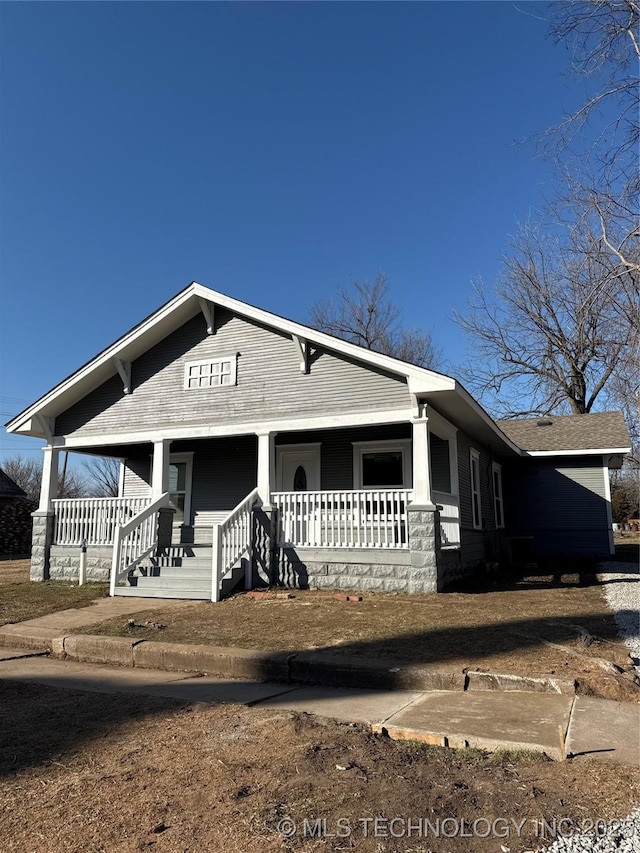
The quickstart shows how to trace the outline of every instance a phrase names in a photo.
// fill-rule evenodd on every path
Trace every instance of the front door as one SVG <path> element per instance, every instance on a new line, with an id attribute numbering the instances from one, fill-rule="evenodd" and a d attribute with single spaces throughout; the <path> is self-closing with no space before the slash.
<path id="1" fill-rule="evenodd" d="M 306 445 L 290 445 L 278 447 L 278 468 L 277 472 L 278 490 L 287 492 L 298 491 L 318 491 L 320 487 L 320 444 L 308 444 Z"/>
<path id="2" fill-rule="evenodd" d="M 320 506 L 315 496 L 307 493 L 320 491 L 320 444 L 278 446 L 276 473 L 278 491 L 287 493 L 283 498 L 281 505 L 281 526 L 280 541 L 309 545 L 315 545 L 319 534 L 320 514 Z"/>

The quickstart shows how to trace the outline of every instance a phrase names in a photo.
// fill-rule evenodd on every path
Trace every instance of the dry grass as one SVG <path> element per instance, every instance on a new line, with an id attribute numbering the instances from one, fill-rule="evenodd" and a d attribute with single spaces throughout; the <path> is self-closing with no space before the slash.
<path id="1" fill-rule="evenodd" d="M 3 853 L 132 853 L 148 849 L 163 853 L 195 853 L 224 850 L 230 853 L 306 853 L 314 850 L 371 853 L 493 853 L 503 845 L 512 851 L 538 848 L 544 839 L 534 833 L 535 821 L 565 818 L 579 821 L 625 817 L 640 800 L 640 783 L 636 769 L 591 760 L 559 763 L 509 753 L 489 756 L 470 750 L 458 752 L 392 741 L 354 726 L 302 715 L 230 706 L 186 706 L 172 700 L 140 696 L 95 694 L 0 682 L 3 725 L 0 729 L 0 802 Z M 455 818 L 471 825 L 478 818 L 516 820 L 523 827 L 520 839 L 512 828 L 508 838 L 454 837 L 364 837 L 361 820 L 378 816 L 406 820 Z M 338 818 L 348 820 L 353 836 L 304 839 L 300 829 L 287 841 L 278 833 L 278 822 L 289 815 L 301 829 L 304 820 L 325 820 L 326 833 L 335 832 Z"/>
<path id="2" fill-rule="evenodd" d="M 202 603 L 169 610 L 159 609 L 132 616 L 136 622 L 159 622 L 165 628 L 129 628 L 128 620 L 116 619 L 86 629 L 86 633 L 110 634 L 181 643 L 199 643 L 255 649 L 297 652 L 310 650 L 372 658 L 386 657 L 448 669 L 469 667 L 524 674 L 552 674 L 578 678 L 601 671 L 593 658 L 604 658 L 629 666 L 628 651 L 618 638 L 615 622 L 603 596 L 603 587 L 593 579 L 585 586 L 577 575 L 565 575 L 555 581 L 551 576 L 530 578 L 492 588 L 433 595 L 366 594 L 360 603 L 344 603 L 331 596 L 310 591 L 296 591 L 292 597 L 255 600 L 240 594 L 217 604 Z M 590 634 L 594 640 L 585 644 L 580 628 Z M 567 647 L 554 648 L 543 641 Z"/>
<path id="3" fill-rule="evenodd" d="M 92 583 L 80 587 L 72 582 L 52 581 L 33 583 L 29 581 L 29 560 L 0 560 L 0 625 L 19 622 L 46 615 L 61 610 L 86 606 L 98 597 L 108 595 L 108 585 Z"/>

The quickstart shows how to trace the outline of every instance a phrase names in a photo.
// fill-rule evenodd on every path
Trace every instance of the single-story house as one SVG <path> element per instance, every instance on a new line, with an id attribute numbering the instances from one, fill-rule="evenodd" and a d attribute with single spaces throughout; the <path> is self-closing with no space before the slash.
<path id="1" fill-rule="evenodd" d="M 452 580 L 499 559 L 530 559 L 533 555 L 608 555 L 612 549 L 608 468 L 618 466 L 631 444 L 620 412 L 496 423 L 455 378 L 373 352 L 193 283 L 9 422 L 7 431 L 45 439 L 41 502 L 34 516 L 31 579 L 77 576 L 80 547 L 85 542 L 89 577 L 110 579 L 112 594 L 218 599 L 224 586 L 241 576 L 247 586 L 264 584 L 416 592 L 439 591 Z M 121 460 L 120 494 L 117 498 L 58 500 L 56 494 L 58 458 L 61 451 L 99 454 Z"/>
<path id="2" fill-rule="evenodd" d="M 0 468 L 0 555 L 21 555 L 28 554 L 31 548 L 32 528 L 32 513 L 37 505 L 12 478 Z"/>

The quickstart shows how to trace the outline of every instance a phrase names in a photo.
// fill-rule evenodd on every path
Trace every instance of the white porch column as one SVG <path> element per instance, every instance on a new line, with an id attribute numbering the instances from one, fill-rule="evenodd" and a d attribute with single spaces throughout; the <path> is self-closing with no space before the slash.
<path id="1" fill-rule="evenodd" d="M 413 505 L 424 507 L 432 507 L 431 490 L 431 483 L 428 417 L 422 416 L 412 421 L 413 451 Z"/>
<path id="2" fill-rule="evenodd" d="M 153 442 L 152 474 L 151 479 L 151 501 L 154 501 L 162 496 L 164 493 L 169 491 L 169 470 L 170 450 L 171 440 L 158 440 Z"/>
<path id="3" fill-rule="evenodd" d="M 58 485 L 58 477 L 59 449 L 50 446 L 44 447 L 44 455 L 41 485 L 40 500 L 38 512 L 50 512 L 52 509 L 52 501 L 57 497 Z"/>
<path id="4" fill-rule="evenodd" d="M 270 508 L 271 504 L 271 494 L 275 489 L 275 432 L 258 433 L 257 486 L 260 498 L 263 504 L 264 509 Z"/>

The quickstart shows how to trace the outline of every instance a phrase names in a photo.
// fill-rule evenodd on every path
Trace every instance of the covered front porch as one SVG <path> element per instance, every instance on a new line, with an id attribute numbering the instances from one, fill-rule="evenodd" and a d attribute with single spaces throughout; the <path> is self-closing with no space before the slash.
<path id="1" fill-rule="evenodd" d="M 34 518 L 43 540 L 42 553 L 35 546 L 31 577 L 74 576 L 84 544 L 89 577 L 110 581 L 112 594 L 144 594 L 158 586 L 175 596 L 219 599 L 223 582 L 234 576 L 248 587 L 261 584 L 329 586 L 335 566 L 344 567 L 335 585 L 423 591 L 440 588 L 437 561 L 456 559 L 460 542 L 455 430 L 425 416 L 408 422 L 295 432 L 275 431 L 224 437 L 154 441 L 151 445 L 133 444 L 101 449 L 124 460 L 119 497 L 58 500 L 55 496 L 58 448 L 47 448 L 40 508 Z"/>

